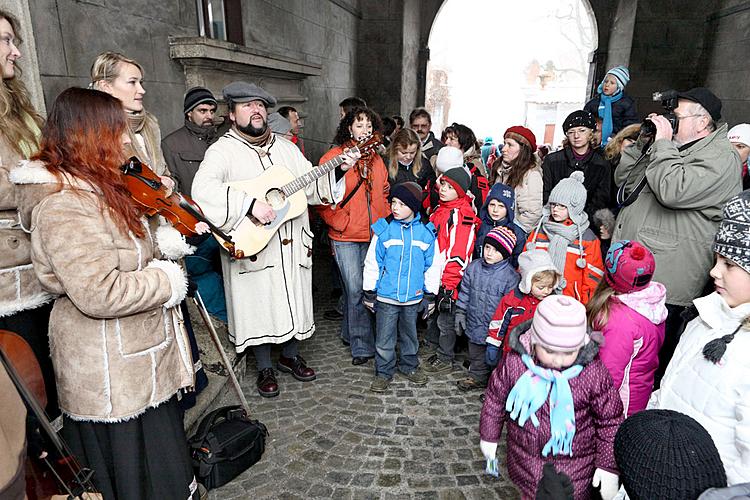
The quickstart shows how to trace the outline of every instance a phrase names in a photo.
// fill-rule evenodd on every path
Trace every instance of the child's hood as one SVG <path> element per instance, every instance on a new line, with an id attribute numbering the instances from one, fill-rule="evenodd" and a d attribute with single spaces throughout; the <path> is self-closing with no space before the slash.
<path id="1" fill-rule="evenodd" d="M 516 326 L 509 334 L 508 342 L 512 350 L 519 355 L 527 354 L 532 355 L 531 350 L 530 334 L 528 333 L 534 320 L 530 319 Z M 591 363 L 596 357 L 599 351 L 603 338 L 599 332 L 595 332 L 589 331 L 589 340 L 580 350 L 574 364 L 578 364 L 584 367 Z"/>
<path id="2" fill-rule="evenodd" d="M 492 186 L 489 192 L 484 203 L 481 208 L 479 215 L 483 223 L 494 225 L 493 221 L 490 217 L 487 208 L 490 201 L 495 200 L 500 201 L 506 207 L 507 213 L 506 218 L 508 223 L 512 223 L 515 219 L 514 206 L 515 195 L 513 189 L 505 184 L 497 183 Z"/>
<path id="3" fill-rule="evenodd" d="M 655 325 L 660 324 L 666 320 L 668 312 L 665 304 L 666 298 L 666 289 L 664 285 L 660 283 L 652 281 L 645 289 L 639 291 L 626 294 L 621 294 L 616 296 L 617 300 L 636 312 L 645 317 Z"/>

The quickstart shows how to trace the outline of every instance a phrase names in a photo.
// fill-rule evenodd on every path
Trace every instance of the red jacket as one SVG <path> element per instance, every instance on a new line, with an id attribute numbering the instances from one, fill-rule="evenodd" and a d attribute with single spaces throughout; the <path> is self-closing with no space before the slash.
<path id="1" fill-rule="evenodd" d="M 476 229 L 479 221 L 474 212 L 468 197 L 464 196 L 450 202 L 440 204 L 430 218 L 430 222 L 436 227 L 439 258 L 444 262 L 441 281 L 441 285 L 447 290 L 453 291 L 453 298 L 458 299 L 458 287 L 464 272 L 472 257 Z"/>
<path id="2" fill-rule="evenodd" d="M 534 313 L 540 301 L 530 294 L 524 294 L 517 288 L 505 295 L 501 300 L 489 324 L 489 328 L 486 343 L 503 347 L 503 355 L 511 351 L 508 341 L 509 333 L 517 326 L 522 323 L 533 318 Z"/>
<path id="3" fill-rule="evenodd" d="M 472 163 L 466 165 L 471 175 L 471 179 L 470 190 L 474 198 L 472 204 L 474 211 L 478 214 L 484 203 L 491 188 L 488 180 L 474 164 Z M 439 203 L 439 183 L 429 179 L 423 190 L 423 201 L 422 205 L 427 214 L 431 214 L 437 207 Z"/>
<path id="4" fill-rule="evenodd" d="M 589 228 L 583 233 L 581 242 L 577 239 L 568 244 L 565 266 L 563 273 L 566 283 L 562 293 L 572 297 L 586 305 L 596 289 L 604 274 L 604 267 L 601 252 L 600 241 Z M 536 243 L 534 248 L 548 251 L 549 239 L 542 226 L 538 233 L 533 230 L 523 251 L 527 251 L 529 243 Z M 585 268 L 578 267 L 577 262 L 580 257 L 585 258 Z M 583 251 L 583 256 L 580 252 L 581 247 Z"/>
<path id="5" fill-rule="evenodd" d="M 329 238 L 336 241 L 363 242 L 370 241 L 370 226 L 381 218 L 385 218 L 391 213 L 388 199 L 389 187 L 387 170 L 379 155 L 372 153 L 372 162 L 370 166 L 371 189 L 366 181 L 361 185 L 343 208 L 339 208 L 338 204 L 331 206 L 325 205 L 317 207 L 319 215 L 328 226 Z M 344 176 L 346 189 L 343 200 L 355 189 L 360 179 L 358 162 L 357 166 L 347 171 Z M 320 165 L 343 153 L 343 147 L 337 146 L 327 152 L 320 160 Z"/>

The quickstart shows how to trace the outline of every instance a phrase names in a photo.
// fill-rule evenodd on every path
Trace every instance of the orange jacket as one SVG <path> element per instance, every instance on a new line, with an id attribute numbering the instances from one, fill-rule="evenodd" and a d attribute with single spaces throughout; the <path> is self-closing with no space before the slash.
<path id="1" fill-rule="evenodd" d="M 337 241 L 366 242 L 371 240 L 370 227 L 379 219 L 388 216 L 391 212 L 388 200 L 389 189 L 388 172 L 382 160 L 378 154 L 370 153 L 373 158 L 370 167 L 371 171 L 372 187 L 368 189 L 368 183 L 364 181 L 342 209 L 336 205 L 316 207 L 320 216 L 328 226 L 328 232 L 330 239 Z M 346 185 L 346 190 L 342 202 L 355 189 L 360 179 L 359 169 L 361 161 L 355 167 L 347 171 L 344 177 Z M 318 164 L 322 164 L 343 153 L 343 147 L 336 146 L 323 155 Z"/>
<path id="2" fill-rule="evenodd" d="M 599 240 L 589 228 L 583 233 L 580 248 L 578 239 L 568 244 L 564 273 L 566 284 L 563 294 L 574 298 L 586 305 L 604 275 L 604 269 Z M 534 248 L 548 251 L 549 239 L 542 227 L 538 232 L 532 231 L 523 250 L 528 250 L 529 243 L 536 243 Z M 580 257 L 585 258 L 585 268 L 578 267 L 577 262 Z M 583 256 L 579 255 L 581 246 L 583 250 Z"/>

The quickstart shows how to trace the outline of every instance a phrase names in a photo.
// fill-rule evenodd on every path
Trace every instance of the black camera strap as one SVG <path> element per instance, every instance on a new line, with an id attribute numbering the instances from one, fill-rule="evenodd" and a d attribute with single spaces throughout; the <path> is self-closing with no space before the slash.
<path id="1" fill-rule="evenodd" d="M 619 209 L 630 205 L 635 202 L 647 183 L 647 180 L 645 172 L 631 193 L 627 195 L 625 193 L 625 186 L 627 185 L 630 175 L 626 179 L 618 189 L 616 196 L 616 201 Z M 632 167 L 631 171 L 646 157 L 650 148 L 646 148 L 646 149 Z"/>

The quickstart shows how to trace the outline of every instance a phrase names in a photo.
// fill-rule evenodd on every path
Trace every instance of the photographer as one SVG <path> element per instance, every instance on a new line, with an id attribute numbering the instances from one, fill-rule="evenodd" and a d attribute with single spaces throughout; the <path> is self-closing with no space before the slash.
<path id="1" fill-rule="evenodd" d="M 645 122 L 637 142 L 623 150 L 621 161 L 615 172 L 615 182 L 620 189 L 618 200 L 621 207 L 612 240 L 632 239 L 642 243 L 652 251 L 656 260 L 656 270 L 653 278 L 667 287 L 667 306 L 669 313 L 666 324 L 666 339 L 660 353 L 660 364 L 656 382 L 661 378 L 677 343 L 683 320 L 680 315 L 704 289 L 713 260 L 711 244 L 720 220 L 724 204 L 741 190 L 739 157 L 727 139 L 727 125 L 716 126 L 721 114 L 721 101 L 707 88 L 695 88 L 685 92 L 672 93 L 671 100 L 663 101 L 669 112 L 664 115 L 651 115 L 646 119 L 652 123 L 653 139 L 645 134 L 650 124 Z"/>

